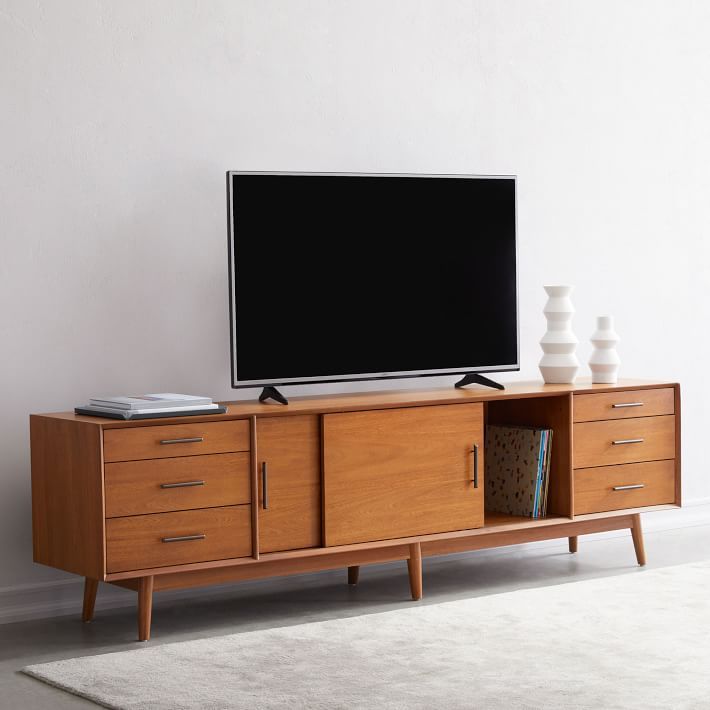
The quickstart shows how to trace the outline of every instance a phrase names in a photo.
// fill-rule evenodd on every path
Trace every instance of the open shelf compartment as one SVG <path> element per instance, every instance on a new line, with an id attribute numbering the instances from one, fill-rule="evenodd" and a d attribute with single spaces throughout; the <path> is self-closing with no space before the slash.
<path id="1" fill-rule="evenodd" d="M 573 518 L 572 453 L 572 409 L 571 394 L 558 396 L 512 399 L 487 402 L 485 424 L 541 427 L 553 429 L 549 487 L 548 492 L 548 514 L 545 518 L 535 519 L 518 516 L 505 515 L 494 511 L 485 511 L 485 526 L 495 526 L 517 522 L 534 523 L 555 517 Z"/>

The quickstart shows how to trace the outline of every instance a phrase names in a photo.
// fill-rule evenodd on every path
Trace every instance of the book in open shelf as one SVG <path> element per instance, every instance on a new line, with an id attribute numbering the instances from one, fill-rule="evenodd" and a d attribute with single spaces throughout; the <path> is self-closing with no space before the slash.
<path id="1" fill-rule="evenodd" d="M 534 427 L 489 425 L 486 429 L 485 452 L 485 505 L 487 510 L 513 515 L 537 518 L 546 516 L 551 462 L 552 429 Z"/>

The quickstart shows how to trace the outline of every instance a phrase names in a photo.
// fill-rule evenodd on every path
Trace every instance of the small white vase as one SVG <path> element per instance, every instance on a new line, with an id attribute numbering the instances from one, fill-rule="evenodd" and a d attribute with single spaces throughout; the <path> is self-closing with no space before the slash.
<path id="1" fill-rule="evenodd" d="M 597 321 L 597 329 L 590 338 L 594 348 L 589 363 L 592 374 L 592 383 L 603 383 L 612 384 L 617 382 L 620 359 L 615 348 L 620 338 L 614 330 L 613 316 L 598 316 Z"/>
<path id="2" fill-rule="evenodd" d="M 571 321 L 574 311 L 570 296 L 573 286 L 544 286 L 545 290 L 549 297 L 544 309 L 544 314 L 547 320 L 547 331 L 540 342 L 544 354 L 538 365 L 545 383 L 566 384 L 573 383 L 579 367 L 579 362 L 575 354 L 578 341 L 571 329 Z"/>

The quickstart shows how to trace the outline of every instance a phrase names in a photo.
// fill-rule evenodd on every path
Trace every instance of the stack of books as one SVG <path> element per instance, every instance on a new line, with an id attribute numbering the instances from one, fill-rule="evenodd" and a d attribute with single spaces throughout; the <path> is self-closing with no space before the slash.
<path id="1" fill-rule="evenodd" d="M 486 429 L 485 454 L 485 505 L 487 510 L 513 515 L 537 518 L 546 516 L 553 429 L 518 426 L 505 426 L 489 425 Z"/>
<path id="2" fill-rule="evenodd" d="M 75 408 L 75 413 L 125 420 L 224 413 L 226 408 L 214 402 L 208 397 L 197 396 L 173 393 L 161 393 L 136 396 L 108 396 L 91 398 L 88 405 Z"/>

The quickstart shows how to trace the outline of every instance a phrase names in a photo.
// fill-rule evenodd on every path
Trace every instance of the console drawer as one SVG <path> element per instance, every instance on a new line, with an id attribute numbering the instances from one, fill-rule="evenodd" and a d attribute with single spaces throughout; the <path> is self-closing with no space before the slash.
<path id="1" fill-rule="evenodd" d="M 107 518 L 242 504 L 250 503 L 250 453 L 238 453 L 220 454 L 110 463 L 105 464 L 105 510 Z"/>
<path id="2" fill-rule="evenodd" d="M 574 424 L 574 468 L 580 468 L 667 459 L 675 458 L 675 415 L 577 423 Z"/>
<path id="3" fill-rule="evenodd" d="M 674 414 L 674 391 L 672 387 L 666 388 L 622 391 L 593 394 L 575 394 L 573 398 L 574 416 L 575 422 L 633 418 Z"/>
<path id="4" fill-rule="evenodd" d="M 249 451 L 249 422 L 245 420 L 228 421 L 193 423 L 185 423 L 161 426 L 149 426 L 121 429 L 109 429 L 104 432 L 104 462 L 112 462 L 245 451 Z"/>
<path id="5" fill-rule="evenodd" d="M 580 469 L 574 470 L 574 514 L 582 514 L 672 503 L 675 499 L 675 460 L 670 460 L 658 461 Z"/>
<path id="6" fill-rule="evenodd" d="M 106 521 L 106 571 L 110 573 L 249 556 L 252 552 L 251 535 L 251 505 L 226 507 L 115 518 Z M 193 537 L 193 539 L 179 540 L 174 538 Z"/>

